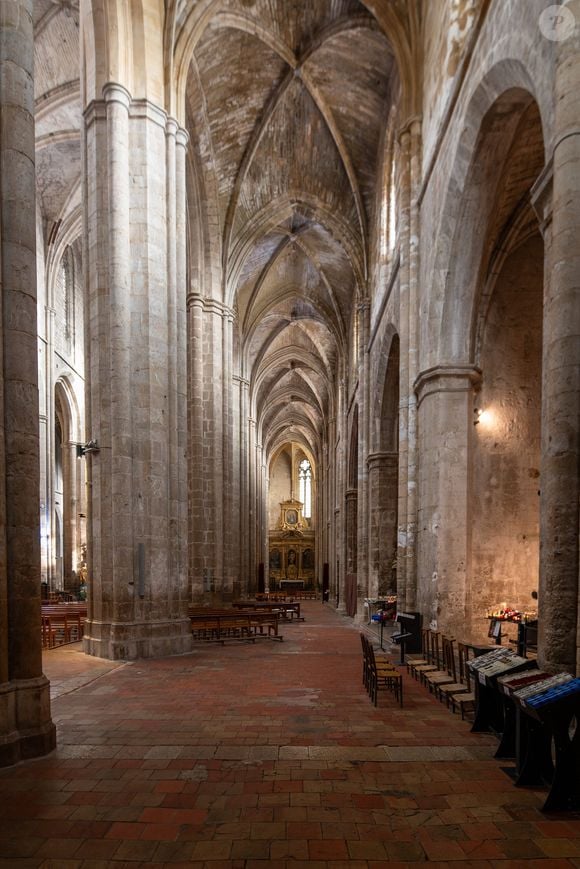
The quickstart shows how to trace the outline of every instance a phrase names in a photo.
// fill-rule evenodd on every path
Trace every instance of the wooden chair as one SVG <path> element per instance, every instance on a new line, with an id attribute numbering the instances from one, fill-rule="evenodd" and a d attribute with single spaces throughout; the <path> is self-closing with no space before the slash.
<path id="1" fill-rule="evenodd" d="M 415 679 L 422 678 L 421 674 L 429 672 L 433 672 L 440 669 L 440 650 L 439 645 L 440 633 L 437 631 L 429 631 L 429 643 L 428 662 L 419 664 L 417 663 L 411 663 L 410 668 L 411 673 Z"/>
<path id="2" fill-rule="evenodd" d="M 422 652 L 419 654 L 408 654 L 405 656 L 407 668 L 407 672 L 410 674 L 413 665 L 429 664 L 430 644 L 430 632 L 429 628 L 421 628 L 421 644 Z"/>
<path id="3" fill-rule="evenodd" d="M 462 684 L 462 690 L 448 694 L 453 713 L 456 711 L 456 707 L 460 709 L 462 720 L 465 718 L 465 713 L 468 708 L 473 708 L 475 704 L 475 695 L 471 690 L 470 672 L 467 665 L 469 648 L 461 642 L 458 646 L 460 673 Z"/>
<path id="4" fill-rule="evenodd" d="M 367 651 L 366 645 L 368 641 L 364 634 L 361 631 L 360 635 L 362 650 L 362 681 L 365 689 L 369 690 L 369 682 L 370 678 L 368 652 Z"/>
<path id="5" fill-rule="evenodd" d="M 368 669 L 369 673 L 369 691 L 370 697 L 375 706 L 377 706 L 379 690 L 385 689 L 394 694 L 401 708 L 403 705 L 403 691 L 402 674 L 391 664 L 384 661 L 377 661 L 374 650 L 371 643 L 367 640 Z"/>
<path id="6" fill-rule="evenodd" d="M 466 676 L 466 648 L 464 643 L 457 642 L 458 677 L 452 682 L 435 686 L 435 693 L 441 701 L 445 700 L 447 708 L 449 708 L 452 695 L 463 693 L 467 693 L 470 691 L 469 676 Z M 457 666 L 455 669 L 457 676 Z"/>
<path id="7" fill-rule="evenodd" d="M 370 688 L 372 672 L 372 662 L 374 662 L 377 668 L 387 670 L 390 672 L 398 672 L 392 663 L 384 655 L 380 655 L 375 652 L 371 642 L 364 632 L 360 633 L 363 657 L 363 683 L 370 694 Z"/>
<path id="8" fill-rule="evenodd" d="M 430 692 L 436 691 L 437 687 L 441 687 L 446 684 L 457 683 L 454 648 L 455 639 L 451 637 L 442 637 L 442 666 L 440 670 L 433 671 L 429 671 L 422 673 L 423 681 L 429 688 Z"/>

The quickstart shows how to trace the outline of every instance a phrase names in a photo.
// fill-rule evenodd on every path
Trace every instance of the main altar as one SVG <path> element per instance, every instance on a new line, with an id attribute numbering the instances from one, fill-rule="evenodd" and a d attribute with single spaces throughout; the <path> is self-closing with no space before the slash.
<path id="1" fill-rule="evenodd" d="M 303 503 L 295 499 L 290 499 L 280 503 L 280 514 L 276 528 L 269 530 L 269 590 L 289 591 L 303 589 L 315 589 L 315 533 L 303 515 Z"/>

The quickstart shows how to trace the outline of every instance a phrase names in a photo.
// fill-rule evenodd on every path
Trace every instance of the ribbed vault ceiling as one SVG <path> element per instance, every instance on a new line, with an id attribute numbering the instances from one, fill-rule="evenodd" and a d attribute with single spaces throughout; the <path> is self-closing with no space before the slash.
<path id="1" fill-rule="evenodd" d="M 370 233 L 381 165 L 383 134 L 392 101 L 397 98 L 398 78 L 391 45 L 373 15 L 374 0 L 221 0 L 195 48 L 188 81 L 188 121 L 202 179 L 195 194 L 206 199 L 205 232 L 222 265 L 224 300 L 237 309 L 242 373 L 251 380 L 252 409 L 264 444 L 279 443 L 286 429 L 318 454 L 324 421 L 333 415 L 334 384 L 346 356 L 356 299 L 365 294 Z M 54 224 L 78 206 L 80 171 L 80 125 L 78 0 L 34 0 L 35 78 L 38 196 L 48 238 Z M 199 0 L 182 0 L 174 6 L 177 32 L 195 14 Z M 407 4 L 390 0 L 392 13 L 402 21 Z"/>
<path id="2" fill-rule="evenodd" d="M 382 137 L 397 84 L 395 63 L 389 42 L 364 4 L 356 0 L 226 0 L 209 23 L 196 47 L 189 76 L 187 101 L 193 141 L 199 143 L 204 189 L 217 218 L 224 298 L 238 310 L 243 375 L 250 377 L 253 406 L 264 445 L 279 443 L 286 428 L 290 440 L 297 433 L 318 453 L 324 420 L 333 414 L 333 386 L 346 349 L 356 300 L 365 293 L 369 239 L 381 165 Z"/>
<path id="3" fill-rule="evenodd" d="M 81 109 L 80 101 L 78 0 L 35 0 L 33 7 L 34 35 L 35 117 L 37 194 L 46 234 L 50 234 L 52 225 L 61 220 L 71 205 L 71 199 L 79 196 L 81 161 L 80 141 Z"/>

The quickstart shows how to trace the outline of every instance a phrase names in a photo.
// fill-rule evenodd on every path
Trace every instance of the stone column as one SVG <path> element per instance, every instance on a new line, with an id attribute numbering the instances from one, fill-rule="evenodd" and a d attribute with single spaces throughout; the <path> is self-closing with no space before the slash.
<path id="1" fill-rule="evenodd" d="M 263 463 L 262 446 L 257 440 L 258 434 L 258 428 L 252 419 L 251 424 L 252 439 L 254 446 L 252 452 L 254 465 L 253 470 L 253 477 L 254 481 L 250 520 L 253 525 L 251 529 L 252 543 L 252 551 L 255 559 L 254 572 L 254 588 L 257 588 L 259 564 L 264 562 L 264 579 L 266 591 L 268 588 L 268 580 L 267 565 L 264 552 L 264 514 L 267 515 L 266 502 L 266 469 Z"/>
<path id="2" fill-rule="evenodd" d="M 409 359 L 410 263 L 409 256 L 410 234 L 410 193 L 411 189 L 410 166 L 410 135 L 408 127 L 403 129 L 399 136 L 398 223 L 398 231 L 400 251 L 399 287 L 400 349 L 399 456 L 398 486 L 399 490 L 398 517 L 397 577 L 398 581 L 398 604 L 400 609 L 406 609 L 407 584 L 408 534 L 407 524 L 408 506 L 409 441 Z"/>
<path id="3" fill-rule="evenodd" d="M 45 553 L 46 575 L 49 591 L 62 590 L 62 584 L 57 570 L 56 553 L 55 498 L 55 399 L 53 391 L 56 379 L 55 372 L 55 353 L 56 309 L 46 306 L 45 322 L 46 334 L 46 351 L 44 403 L 46 412 L 44 417 L 45 421 L 45 440 L 41 447 L 45 449 L 46 509 L 45 544 Z"/>
<path id="4" fill-rule="evenodd" d="M 370 414 L 369 387 L 370 381 L 368 343 L 369 339 L 370 307 L 368 300 L 363 300 L 358 307 L 359 329 L 359 431 L 358 456 L 357 549 L 357 617 L 362 618 L 364 612 L 363 601 L 368 595 L 369 573 L 369 494 L 367 456 L 369 451 L 369 418 Z"/>
<path id="5" fill-rule="evenodd" d="M 187 212 L 186 159 L 189 136 L 184 129 L 177 127 L 175 139 L 176 144 L 175 179 L 176 213 L 176 238 L 175 243 L 176 255 L 176 326 L 177 344 L 176 383 L 173 390 L 177 390 L 175 404 L 178 435 L 175 446 L 178 463 L 175 495 L 178 499 L 175 511 L 176 523 L 173 537 L 175 546 L 179 553 L 179 582 L 183 600 L 189 601 L 188 550 L 188 469 L 187 465 L 188 443 L 188 412 L 187 403 L 188 381 L 187 302 L 188 277 L 187 272 Z"/>
<path id="6" fill-rule="evenodd" d="M 338 552 L 336 530 L 336 524 L 334 512 L 336 503 L 336 451 L 337 447 L 336 428 L 336 419 L 333 415 L 328 421 L 327 468 L 324 481 L 326 493 L 326 510 L 327 538 L 325 556 L 323 560 L 329 563 L 329 601 L 335 599 L 336 593 L 334 587 L 336 567 L 336 557 Z M 322 574 L 319 581 L 322 582 Z"/>
<path id="7" fill-rule="evenodd" d="M 239 490 L 239 506 L 236 524 L 236 533 L 238 537 L 239 585 L 236 596 L 247 596 L 250 588 L 255 588 L 252 583 L 253 575 L 251 569 L 250 539 L 248 535 L 250 510 L 250 453 L 249 430 L 249 381 L 238 376 L 239 398 L 238 438 L 239 442 L 238 458 L 239 468 L 238 480 Z"/>
<path id="8" fill-rule="evenodd" d="M 269 491 L 269 481 L 268 468 L 265 462 L 265 456 L 262 450 L 262 496 L 260 502 L 261 512 L 260 516 L 261 538 L 261 559 L 264 564 L 265 587 L 269 590 L 269 530 L 268 513 Z"/>
<path id="9" fill-rule="evenodd" d="M 353 583 L 357 584 L 356 593 L 358 598 L 358 576 L 357 572 L 358 560 L 358 489 L 347 489 L 345 496 L 344 512 L 345 518 L 345 529 L 346 559 L 344 571 L 344 588 L 341 595 L 340 610 L 344 612 L 350 610 L 350 601 L 348 607 L 346 597 L 351 595 Z M 353 617 L 356 613 L 350 612 Z"/>
<path id="10" fill-rule="evenodd" d="M 246 531 L 248 535 L 249 549 L 249 591 L 257 590 L 258 576 L 258 564 L 259 560 L 258 547 L 258 484 L 256 433 L 256 421 L 252 418 L 248 419 L 248 462 L 249 486 L 248 513 L 246 519 Z"/>
<path id="11" fill-rule="evenodd" d="M 0 356 L 0 765 L 7 765 L 51 751 L 55 745 L 55 729 L 50 716 L 49 682 L 42 674 L 40 618 L 39 457 L 38 415 L 39 411 L 36 288 L 35 168 L 32 0 L 0 1 L 0 341 L 2 349 Z"/>
<path id="12" fill-rule="evenodd" d="M 182 598 L 187 596 L 187 482 L 185 456 L 187 448 L 186 398 L 187 388 L 186 320 L 185 313 L 186 285 L 186 154 L 188 135 L 173 119 L 168 119 L 166 126 L 167 246 L 167 278 L 168 352 L 167 356 L 168 372 L 168 419 L 169 477 L 168 481 L 169 509 L 169 543 L 170 575 L 177 578 Z"/>
<path id="13" fill-rule="evenodd" d="M 337 574 L 336 578 L 335 591 L 339 601 L 339 611 L 345 612 L 345 578 L 347 567 L 347 553 L 346 530 L 347 524 L 345 503 L 348 455 L 349 449 L 345 382 L 344 361 L 341 365 L 341 372 L 338 384 L 337 411 L 337 450 L 335 458 L 335 508 L 336 562 L 334 568 Z"/>
<path id="14" fill-rule="evenodd" d="M 369 522 L 369 597 L 377 597 L 381 586 L 389 588 L 393 585 L 391 580 L 394 562 L 397 552 L 398 452 L 381 452 L 371 454 L 368 458 L 369 490 L 372 495 Z"/>
<path id="15" fill-rule="evenodd" d="M 400 392 L 399 483 L 399 538 L 397 571 L 400 606 L 413 611 L 416 605 L 417 564 L 416 559 L 417 499 L 417 410 L 414 386 L 418 373 L 418 344 L 419 216 L 418 197 L 421 169 L 421 124 L 419 119 L 413 118 L 404 127 L 399 135 L 400 153 L 400 186 L 399 230 L 401 257 L 400 281 Z"/>
<path id="16" fill-rule="evenodd" d="M 231 352 L 233 312 L 219 301 L 192 295 L 188 301 L 190 328 L 190 406 L 189 410 L 191 454 L 190 465 L 190 577 L 193 600 L 213 600 L 217 603 L 232 597 L 233 576 L 230 534 L 233 521 L 230 492 L 233 459 L 231 406 L 232 402 Z"/>
<path id="17" fill-rule="evenodd" d="M 418 575 L 420 579 L 417 589 L 416 607 L 423 615 L 424 624 L 464 636 L 466 619 L 469 612 L 468 586 L 471 516 L 469 493 L 469 460 L 471 440 L 474 436 L 474 391 L 480 380 L 480 371 L 471 365 L 459 366 L 441 366 L 422 372 L 416 383 L 418 403 L 419 454 L 421 458 L 418 479 L 420 508 L 418 514 Z"/>
<path id="18" fill-rule="evenodd" d="M 580 15 L 580 0 L 569 0 L 562 5 L 574 15 L 576 24 L 573 34 L 562 42 L 556 42 L 555 117 L 552 190 L 550 195 L 549 167 L 534 189 L 537 211 L 538 201 L 543 212 L 546 247 L 546 283 L 544 295 L 541 497 L 540 508 L 539 654 L 541 665 L 551 669 L 580 673 L 579 522 L 580 418 Z M 551 226 L 548 220 L 551 203 Z"/>
<path id="19" fill-rule="evenodd" d="M 196 538 L 196 524 L 203 520 L 203 488 L 200 470 L 203 462 L 203 369 L 203 299 L 198 295 L 190 295 L 188 299 L 188 436 L 189 443 L 188 460 L 189 494 L 188 529 L 189 557 L 189 600 L 200 602 L 204 593 L 203 580 L 203 552 L 194 545 Z"/>
<path id="20" fill-rule="evenodd" d="M 233 473 L 234 445 L 233 409 L 233 381 L 232 377 L 233 355 L 233 333 L 234 313 L 231 308 L 224 308 L 222 315 L 222 352 L 223 356 L 222 369 L 223 373 L 222 396 L 223 435 L 223 476 L 224 474 L 222 512 L 224 519 L 221 531 L 224 563 L 223 570 L 223 600 L 231 601 L 234 596 L 234 577 L 239 571 L 239 557 L 233 546 L 234 537 L 233 532 L 234 518 L 239 511 L 234 509 L 235 504 L 234 493 L 237 488 L 234 482 Z"/>
<path id="21" fill-rule="evenodd" d="M 322 587 L 323 564 L 328 561 L 330 524 L 328 519 L 329 515 L 329 489 L 328 482 L 330 473 L 329 462 L 329 448 L 328 444 L 329 430 L 327 426 L 323 434 L 316 478 L 316 497 L 317 501 L 315 534 L 316 546 L 316 562 L 315 585 Z"/>
<path id="22" fill-rule="evenodd" d="M 77 493 L 78 489 L 76 475 L 79 464 L 77 457 L 77 448 L 75 443 L 68 439 L 63 443 L 62 454 L 63 492 L 63 586 L 65 591 L 69 591 L 75 594 L 79 591 L 77 581 L 73 582 L 72 571 L 76 571 L 76 559 L 73 560 L 73 554 L 78 551 L 77 543 L 78 537 L 77 532 L 79 520 L 78 516 L 80 505 L 77 500 Z"/>
<path id="23" fill-rule="evenodd" d="M 420 219 L 418 197 L 421 185 L 422 142 L 421 133 L 421 121 L 413 117 L 408 126 L 410 139 L 409 144 L 409 168 L 410 184 L 408 258 L 409 263 L 408 274 L 409 285 L 408 298 L 408 376 L 407 394 L 408 398 L 407 429 L 407 505 L 406 528 L 406 594 L 405 605 L 408 610 L 415 611 L 418 578 L 417 569 L 417 512 L 418 508 L 417 489 L 418 457 L 417 430 L 417 401 L 414 385 L 419 372 L 418 364 L 419 348 L 419 297 L 420 249 L 419 245 Z"/>
<path id="24" fill-rule="evenodd" d="M 345 506 L 347 533 L 346 534 L 346 544 L 347 548 L 346 557 L 346 572 L 351 575 L 356 573 L 358 558 L 358 540 L 357 527 L 358 505 L 358 491 L 355 489 L 347 489 L 345 497 Z"/>
<path id="25" fill-rule="evenodd" d="M 114 659 L 176 654 L 191 648 L 191 633 L 186 609 L 185 554 L 183 545 L 184 499 L 185 322 L 184 251 L 184 134 L 162 110 L 145 100 L 133 100 L 125 87 L 112 83 L 105 86 L 102 100 L 94 101 L 85 111 L 84 158 L 87 308 L 87 438 L 98 442 L 98 451 L 86 454 L 91 483 L 89 502 L 89 614 L 83 643 L 88 653 Z"/>

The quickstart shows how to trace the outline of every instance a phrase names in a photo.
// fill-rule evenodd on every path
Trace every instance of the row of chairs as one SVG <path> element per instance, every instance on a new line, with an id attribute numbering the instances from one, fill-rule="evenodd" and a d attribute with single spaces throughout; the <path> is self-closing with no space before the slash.
<path id="1" fill-rule="evenodd" d="M 443 635 L 439 632 L 428 629 L 422 629 L 422 654 L 406 655 L 407 672 L 424 685 L 453 711 L 459 710 L 463 720 L 467 711 L 472 710 L 475 703 L 475 696 L 472 690 L 470 672 L 467 663 L 469 655 L 469 648 L 465 643 L 457 642 L 454 638 Z"/>
<path id="2" fill-rule="evenodd" d="M 363 660 L 362 680 L 372 702 L 377 706 L 379 691 L 383 689 L 393 693 L 400 706 L 403 707 L 403 681 L 402 674 L 386 657 L 377 655 L 371 642 L 362 631 L 360 635 L 362 648 Z"/>

